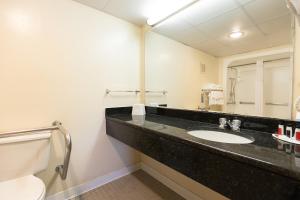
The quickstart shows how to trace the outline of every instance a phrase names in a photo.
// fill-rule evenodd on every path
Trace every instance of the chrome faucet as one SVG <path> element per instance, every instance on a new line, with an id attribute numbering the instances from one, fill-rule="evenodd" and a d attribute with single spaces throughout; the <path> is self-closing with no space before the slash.
<path id="1" fill-rule="evenodd" d="M 235 119 L 231 121 L 232 120 L 228 120 L 225 118 L 220 118 L 219 121 L 220 125 L 219 123 L 219 128 L 224 129 L 225 129 L 227 125 L 231 128 L 232 132 L 233 131 L 239 132 L 240 131 L 241 121 L 242 120 L 239 120 Z"/>
<path id="2" fill-rule="evenodd" d="M 225 129 L 227 125 L 227 119 L 225 118 L 219 118 L 219 128 L 221 129 Z"/>
<path id="3" fill-rule="evenodd" d="M 232 123 L 229 119 L 227 122 L 227 123 L 230 127 L 232 131 L 240 132 L 238 131 L 240 131 L 241 121 L 242 120 L 240 120 L 234 119 L 236 120 L 232 120 Z"/>

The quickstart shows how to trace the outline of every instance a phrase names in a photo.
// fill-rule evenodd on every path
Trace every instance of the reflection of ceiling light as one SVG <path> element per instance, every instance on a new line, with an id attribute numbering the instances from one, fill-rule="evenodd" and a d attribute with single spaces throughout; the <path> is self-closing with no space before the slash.
<path id="1" fill-rule="evenodd" d="M 230 33 L 229 37 L 233 39 L 237 39 L 243 36 L 243 32 L 239 31 L 235 31 L 231 33 Z"/>
<path id="2" fill-rule="evenodd" d="M 170 18 L 176 15 L 181 12 L 190 7 L 196 3 L 200 1 L 201 0 L 190 0 L 186 1 L 177 1 L 169 2 L 171 3 L 164 6 L 162 5 L 156 9 L 156 15 L 154 16 L 149 17 L 147 21 L 147 24 L 151 26 L 156 26 L 161 23 Z"/>
<path id="3" fill-rule="evenodd" d="M 22 32 L 24 33 L 29 31 L 31 27 L 31 20 L 30 16 L 26 14 L 19 11 L 13 11 L 6 13 L 7 20 L 12 29 L 13 29 L 18 32 Z"/>

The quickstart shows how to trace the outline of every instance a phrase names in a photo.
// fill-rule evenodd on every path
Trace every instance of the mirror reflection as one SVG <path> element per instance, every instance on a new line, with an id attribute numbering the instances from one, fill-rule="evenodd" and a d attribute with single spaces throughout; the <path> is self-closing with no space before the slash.
<path id="1" fill-rule="evenodd" d="M 146 93 L 145 100 L 147 105 L 154 106 L 165 106 L 173 108 L 225 112 L 238 114 L 270 117 L 288 119 L 293 119 L 295 110 L 294 101 L 296 88 L 294 84 L 294 65 L 295 27 L 299 27 L 285 0 L 202 0 L 198 1 L 186 1 L 186 5 L 181 5 L 181 9 L 175 9 L 167 15 L 147 20 L 152 26 L 146 30 L 145 39 L 145 87 Z"/>

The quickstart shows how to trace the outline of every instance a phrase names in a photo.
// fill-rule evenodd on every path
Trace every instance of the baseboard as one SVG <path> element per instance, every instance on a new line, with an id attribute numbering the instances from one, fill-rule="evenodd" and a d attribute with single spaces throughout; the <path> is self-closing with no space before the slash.
<path id="1" fill-rule="evenodd" d="M 101 176 L 93 180 L 71 188 L 53 195 L 47 197 L 46 200 L 65 200 L 73 198 L 106 184 L 127 175 L 132 173 L 140 169 L 144 170 L 147 173 L 175 192 L 180 195 L 184 198 L 188 200 L 202 200 L 202 199 L 190 191 L 179 185 L 170 179 L 166 177 L 159 172 L 143 163 L 139 163 L 137 164 L 123 168 L 119 170 L 115 171 L 103 176 Z"/>
<path id="2" fill-rule="evenodd" d="M 141 168 L 141 164 L 139 163 L 134 165 L 127 167 L 121 169 L 99 177 L 93 180 L 74 187 L 70 188 L 66 190 L 50 196 L 45 199 L 47 200 L 64 200 L 73 198 L 89 191 L 99 187 L 110 182 L 120 178 L 140 169 Z"/>
<path id="3" fill-rule="evenodd" d="M 141 169 L 163 184 L 178 194 L 184 198 L 188 200 L 202 200 L 200 197 L 190 191 L 179 185 L 175 182 L 163 175 L 159 172 L 143 163 L 141 163 Z"/>

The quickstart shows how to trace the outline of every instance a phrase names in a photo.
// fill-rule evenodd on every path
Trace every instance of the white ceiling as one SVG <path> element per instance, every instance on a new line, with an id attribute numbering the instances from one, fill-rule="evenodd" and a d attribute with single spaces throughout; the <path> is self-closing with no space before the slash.
<path id="1" fill-rule="evenodd" d="M 185 11 L 171 18 L 159 26 L 153 29 L 156 32 L 195 48 L 203 51 L 215 56 L 227 56 L 275 46 L 290 44 L 291 40 L 291 16 L 289 11 L 286 7 L 285 0 L 199 0 L 201 1 Z M 102 11 L 140 26 L 145 25 L 147 19 L 151 13 L 158 12 L 158 8 L 162 7 L 163 5 L 172 1 L 186 1 L 184 0 L 75 0 L 81 3 Z M 242 38 L 233 40 L 229 38 L 229 33 L 235 29 L 239 29 L 245 33 Z"/>

